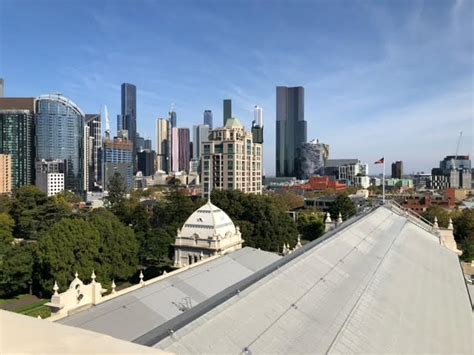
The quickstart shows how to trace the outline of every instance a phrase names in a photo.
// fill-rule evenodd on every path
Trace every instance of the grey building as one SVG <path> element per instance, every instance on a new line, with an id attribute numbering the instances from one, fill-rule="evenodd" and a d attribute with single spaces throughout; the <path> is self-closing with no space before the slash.
<path id="1" fill-rule="evenodd" d="M 190 132 L 188 128 L 178 128 L 178 149 L 179 159 L 178 157 L 179 163 L 179 171 L 184 171 L 189 172 L 190 150 Z"/>
<path id="2" fill-rule="evenodd" d="M 102 179 L 101 174 L 102 172 L 101 165 L 102 131 L 101 114 L 87 114 L 85 115 L 84 146 L 84 176 L 85 178 L 84 189 L 90 191 L 95 191 L 100 190 L 102 183 Z"/>
<path id="3" fill-rule="evenodd" d="M 137 154 L 138 171 L 141 171 L 143 176 L 151 176 L 155 174 L 155 163 L 156 155 L 154 151 L 150 150 L 144 150 L 140 152 Z"/>
<path id="4" fill-rule="evenodd" d="M 208 125 L 211 130 L 213 129 L 213 114 L 211 110 L 205 110 L 204 113 L 203 117 L 203 121 L 204 125 Z"/>
<path id="5" fill-rule="evenodd" d="M 232 116 L 232 103 L 231 99 L 224 99 L 223 102 L 223 126 L 227 125 L 226 124 L 227 119 L 231 118 Z"/>
<path id="6" fill-rule="evenodd" d="M 128 130 L 128 136 L 133 145 L 133 164 L 134 172 L 136 169 L 136 162 L 137 144 L 136 140 L 137 134 L 137 121 L 136 98 L 136 86 L 132 84 L 126 83 L 121 84 L 121 107 L 122 125 L 121 130 Z"/>
<path id="7" fill-rule="evenodd" d="M 151 150 L 152 148 L 152 143 L 151 139 L 145 139 L 144 142 L 144 149 L 147 150 Z"/>
<path id="8" fill-rule="evenodd" d="M 329 155 L 329 145 L 321 143 L 317 140 L 313 140 L 308 143 L 303 143 L 297 151 L 297 158 L 296 175 L 298 179 L 307 179 L 312 176 L 319 175 L 324 175 L 324 167 Z"/>
<path id="9" fill-rule="evenodd" d="M 12 188 L 18 188 L 24 185 L 34 184 L 35 174 L 35 128 L 34 124 L 35 102 L 35 98 L 0 98 L 0 154 L 9 154 L 12 158 L 12 173 L 13 177 L 12 184 Z"/>
<path id="10" fill-rule="evenodd" d="M 106 138 L 103 143 L 103 167 L 104 171 L 103 176 L 104 189 L 108 191 L 109 182 L 116 172 L 121 175 L 126 183 L 128 189 L 133 188 L 133 165 L 132 163 L 133 159 L 132 155 L 133 149 L 133 144 L 122 132 L 118 132 L 118 137 L 115 137 L 112 141 L 110 138 Z"/>
<path id="11" fill-rule="evenodd" d="M 83 158 L 84 113 L 77 105 L 67 98 L 59 94 L 42 95 L 36 99 L 36 160 L 66 160 L 65 185 L 65 189 L 78 193 L 83 193 L 83 172 L 84 174 Z"/>
<path id="12" fill-rule="evenodd" d="M 403 178 L 403 162 L 401 161 L 397 161 L 391 164 L 391 176 L 392 178 L 401 179 Z"/>
<path id="13" fill-rule="evenodd" d="M 0 97 L 3 97 L 4 95 L 4 79 L 0 78 Z"/>
<path id="14" fill-rule="evenodd" d="M 280 86 L 276 88 L 276 176 L 296 176 L 296 170 L 297 149 L 304 143 L 306 143 L 307 135 L 307 123 L 304 119 L 304 87 L 286 87 Z"/>
<path id="15" fill-rule="evenodd" d="M 170 128 L 177 127 L 177 113 L 176 113 L 173 108 L 169 113 Z"/>

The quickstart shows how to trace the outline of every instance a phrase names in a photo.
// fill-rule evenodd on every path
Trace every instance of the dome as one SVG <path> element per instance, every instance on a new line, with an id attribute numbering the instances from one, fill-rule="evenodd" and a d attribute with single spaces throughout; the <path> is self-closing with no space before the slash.
<path id="1" fill-rule="evenodd" d="M 243 128 L 243 126 L 239 120 L 240 119 L 236 118 L 232 117 L 233 118 L 228 118 L 226 121 L 225 128 L 231 129 L 234 128 Z"/>
<path id="2" fill-rule="evenodd" d="M 228 215 L 209 201 L 207 203 L 198 209 L 188 218 L 184 224 L 180 234 L 186 237 L 190 237 L 197 234 L 200 238 L 207 238 L 219 235 L 222 239 L 227 236 L 236 234 L 236 227 Z"/>

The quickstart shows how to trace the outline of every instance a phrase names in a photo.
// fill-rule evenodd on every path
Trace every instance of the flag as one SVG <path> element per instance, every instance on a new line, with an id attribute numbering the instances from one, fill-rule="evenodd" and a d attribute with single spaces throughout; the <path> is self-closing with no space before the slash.
<path id="1" fill-rule="evenodd" d="M 381 158 L 381 159 L 373 163 L 376 164 L 383 164 L 384 162 L 384 157 Z"/>

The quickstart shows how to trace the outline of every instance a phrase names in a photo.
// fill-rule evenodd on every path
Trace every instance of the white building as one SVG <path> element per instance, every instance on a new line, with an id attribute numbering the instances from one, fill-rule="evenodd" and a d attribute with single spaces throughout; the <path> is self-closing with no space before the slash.
<path id="1" fill-rule="evenodd" d="M 65 178 L 65 161 L 61 160 L 42 160 L 36 162 L 36 185 L 41 191 L 46 192 L 48 196 L 52 196 L 64 191 L 65 186 L 64 182 Z"/>
<path id="2" fill-rule="evenodd" d="M 242 248 L 243 242 L 239 228 L 235 226 L 229 216 L 219 208 L 209 201 L 193 213 L 186 221 L 182 228 L 178 230 L 174 246 L 175 250 L 174 263 L 175 267 L 180 267 L 187 266 L 209 257 L 216 255 L 221 255 Z"/>
<path id="3" fill-rule="evenodd" d="M 370 177 L 368 176 L 355 176 L 354 179 L 354 186 L 359 187 L 366 189 L 369 187 L 370 187 Z"/>
<path id="4" fill-rule="evenodd" d="M 157 171 L 168 171 L 168 163 L 169 153 L 168 155 L 169 144 L 168 140 L 169 136 L 169 120 L 164 118 L 158 118 L 156 124 L 156 134 L 157 140 L 156 155 Z"/>

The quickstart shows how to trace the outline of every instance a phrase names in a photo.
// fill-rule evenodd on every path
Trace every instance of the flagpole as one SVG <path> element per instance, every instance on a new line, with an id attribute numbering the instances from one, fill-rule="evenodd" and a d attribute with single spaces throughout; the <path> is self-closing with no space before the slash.
<path id="1" fill-rule="evenodd" d="M 383 204 L 385 204 L 385 156 L 383 159 L 383 179 L 382 183 L 383 195 Z"/>

